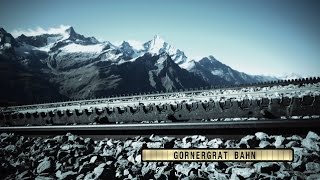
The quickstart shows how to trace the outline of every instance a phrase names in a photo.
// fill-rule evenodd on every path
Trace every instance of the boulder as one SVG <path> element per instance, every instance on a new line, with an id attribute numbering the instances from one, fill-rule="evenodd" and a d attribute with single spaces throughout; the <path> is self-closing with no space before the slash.
<path id="1" fill-rule="evenodd" d="M 100 179 L 111 179 L 115 177 L 113 175 L 112 177 L 112 172 L 109 171 L 111 170 L 107 167 L 106 163 L 103 163 L 99 165 L 94 169 L 93 173 L 95 178 Z"/>
<path id="2" fill-rule="evenodd" d="M 93 140 L 90 138 L 85 138 L 84 143 L 88 145 L 93 145 L 94 144 L 94 140 Z"/>
<path id="3" fill-rule="evenodd" d="M 51 166 L 53 166 L 53 163 L 51 159 L 47 157 L 46 157 L 42 160 L 43 161 L 38 164 L 40 165 L 38 165 L 36 170 L 38 174 L 44 173 L 47 172 L 51 172 L 51 170 L 55 169 Z"/>
<path id="4" fill-rule="evenodd" d="M 297 135 L 293 135 L 285 138 L 290 141 L 300 141 L 304 139 L 300 136 L 298 135 Z"/>
<path id="5" fill-rule="evenodd" d="M 113 176 L 109 176 L 108 172 L 108 168 L 105 168 L 106 164 L 104 163 L 101 164 L 94 168 L 94 169 L 92 173 L 88 173 L 85 177 L 84 179 L 89 179 L 87 180 L 92 179 L 111 179 L 115 178 Z"/>
<path id="6" fill-rule="evenodd" d="M 6 152 L 11 153 L 15 152 L 16 150 L 16 146 L 14 145 L 7 145 L 4 149 Z"/>
<path id="7" fill-rule="evenodd" d="M 95 165 L 88 162 L 84 162 L 79 168 L 78 173 L 80 173 L 81 175 L 81 173 L 85 174 L 91 171 L 95 168 Z"/>
<path id="8" fill-rule="evenodd" d="M 264 141 L 268 140 L 269 137 L 268 134 L 267 134 L 263 132 L 257 132 L 256 134 L 255 132 L 256 139 L 257 139 L 261 141 L 263 140 Z"/>
<path id="9" fill-rule="evenodd" d="M 78 173 L 73 171 L 69 171 L 61 173 L 63 172 L 59 170 L 55 173 L 56 177 L 56 178 L 61 179 L 74 179 L 76 178 Z"/>
<path id="10" fill-rule="evenodd" d="M 224 147 L 227 148 L 236 148 L 237 146 L 237 144 L 235 140 L 226 140 L 225 144 L 224 142 Z"/>
<path id="11" fill-rule="evenodd" d="M 256 136 L 250 135 L 246 135 L 248 136 L 243 137 L 237 145 L 237 147 L 244 148 L 253 148 L 258 147 L 259 143 L 260 143 L 259 140 L 256 139 Z"/>
<path id="12" fill-rule="evenodd" d="M 175 165 L 175 168 L 176 172 L 183 174 L 187 176 L 188 176 L 191 170 L 191 169 L 195 168 L 193 169 L 197 169 L 201 166 L 197 163 L 193 162 L 189 163 L 184 163 Z"/>
<path id="13" fill-rule="evenodd" d="M 303 139 L 301 143 L 302 147 L 304 147 L 308 150 L 311 151 L 315 151 L 319 152 L 320 151 L 319 142 L 318 143 L 315 139 L 311 138 L 307 138 Z"/>
<path id="14" fill-rule="evenodd" d="M 34 179 L 37 180 L 55 180 L 55 178 L 43 176 L 41 175 L 39 176 L 38 176 Z"/>
<path id="15" fill-rule="evenodd" d="M 305 167 L 307 168 L 305 168 L 307 173 L 319 173 L 320 171 L 320 164 L 318 163 L 313 162 L 310 162 L 306 163 Z"/>
<path id="16" fill-rule="evenodd" d="M 148 142 L 147 145 L 148 148 L 161 148 L 163 144 L 160 142 Z"/>
<path id="17" fill-rule="evenodd" d="M 312 139 L 310 140 L 318 141 L 320 139 L 319 135 L 311 131 L 309 131 L 306 137 L 306 139 Z"/>
<path id="18" fill-rule="evenodd" d="M 299 141 L 291 141 L 285 144 L 286 149 L 287 148 L 298 147 L 300 147 L 300 145 L 301 145 Z"/>
<path id="19" fill-rule="evenodd" d="M 33 175 L 31 171 L 30 170 L 26 170 L 22 172 L 15 176 L 17 177 L 14 179 L 24 179 L 24 178 L 28 179 L 29 178 L 30 180 Z"/>
<path id="20" fill-rule="evenodd" d="M 277 178 L 282 179 L 288 179 L 292 176 L 291 175 L 288 171 L 283 171 L 281 170 L 275 173 L 277 177 Z"/>
<path id="21" fill-rule="evenodd" d="M 144 146 L 142 145 L 146 143 L 144 142 L 136 141 L 138 142 L 133 142 L 131 145 L 135 151 L 139 151 L 139 150 Z"/>
<path id="22" fill-rule="evenodd" d="M 208 176 L 208 179 L 212 179 L 212 180 L 214 179 L 215 180 L 224 180 L 231 179 L 230 176 L 230 175 L 222 173 L 216 171 L 212 174 L 211 174 Z M 209 176 L 211 175 L 214 175 L 213 178 L 211 177 L 213 176 Z"/>
<path id="23" fill-rule="evenodd" d="M 222 139 L 218 138 L 216 138 L 211 140 L 207 143 L 207 144 L 209 148 L 221 148 L 223 144 L 223 143 Z"/>
<path id="24" fill-rule="evenodd" d="M 306 179 L 307 180 L 319 180 L 320 178 L 320 174 L 313 174 L 309 175 Z"/>
<path id="25" fill-rule="evenodd" d="M 209 173 L 214 172 L 216 172 L 216 166 L 219 164 L 216 162 L 211 162 L 213 163 L 209 163 L 205 169 L 205 171 Z"/>
<path id="26" fill-rule="evenodd" d="M 238 176 L 241 176 L 243 178 L 249 178 L 253 176 L 256 171 L 255 169 L 249 168 L 234 168 L 232 169 L 232 173 L 231 177 L 234 173 L 235 174 Z"/>
<path id="27" fill-rule="evenodd" d="M 259 163 L 255 163 L 254 166 L 256 170 L 257 173 L 262 173 L 271 174 L 273 172 L 279 171 L 280 169 L 280 165 L 276 163 L 272 162 L 257 162 Z"/>
<path id="28" fill-rule="evenodd" d="M 277 148 L 282 148 L 283 146 L 282 145 L 285 139 L 283 136 L 271 136 L 271 138 L 273 138 L 275 140 L 272 144 Z"/>
<path id="29" fill-rule="evenodd" d="M 305 139 L 303 139 L 301 143 L 303 147 L 304 147 L 311 151 L 320 151 L 319 142 L 318 143 L 319 137 L 316 133 L 315 133 L 311 131 L 309 131 L 309 133 L 307 135 Z"/>
<path id="30" fill-rule="evenodd" d="M 83 174 L 79 174 L 76 178 L 76 180 L 80 180 L 84 179 L 85 175 Z"/>
<path id="31" fill-rule="evenodd" d="M 261 142 L 260 140 L 259 147 L 260 148 L 270 148 L 271 144 L 269 141 L 262 140 Z"/>

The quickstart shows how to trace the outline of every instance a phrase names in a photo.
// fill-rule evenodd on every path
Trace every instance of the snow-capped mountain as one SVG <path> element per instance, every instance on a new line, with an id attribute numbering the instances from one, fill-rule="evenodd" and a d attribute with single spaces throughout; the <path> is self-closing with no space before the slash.
<path id="1" fill-rule="evenodd" d="M 123 41 L 121 45 L 119 47 L 124 51 L 121 51 L 127 55 L 130 55 L 131 58 L 135 58 L 141 56 L 142 56 L 147 53 L 149 53 L 155 55 L 160 54 L 164 52 L 168 54 L 174 61 L 176 63 L 179 65 L 188 61 L 188 59 L 184 52 L 176 48 L 163 40 L 159 35 L 155 35 L 151 40 L 144 43 L 137 41 Z"/>
<path id="2" fill-rule="evenodd" d="M 158 54 L 164 52 L 168 53 L 176 63 L 180 65 L 181 64 L 187 61 L 187 57 L 185 56 L 184 52 L 174 47 L 166 42 L 161 38 L 157 35 L 153 37 L 153 39 L 143 44 L 144 50 L 144 52 L 146 52 L 154 54 Z"/>
<path id="3" fill-rule="evenodd" d="M 4 29 L 0 27 L 0 54 L 7 53 L 9 53 L 7 54 L 13 53 L 14 49 L 13 48 L 18 45 L 17 44 L 17 43 L 13 36 L 9 33 L 4 30 Z"/>
<path id="4" fill-rule="evenodd" d="M 215 84 L 218 82 L 226 84 L 237 84 L 252 83 L 269 80 L 276 80 L 276 78 L 260 76 L 255 76 L 249 75 L 245 73 L 237 71 L 219 61 L 212 56 L 208 56 L 196 61 L 192 60 L 181 65 L 185 68 L 190 72 L 192 72 L 204 78 L 204 80 L 210 84 Z"/>
<path id="5" fill-rule="evenodd" d="M 67 99 L 68 97 L 62 95 L 59 91 L 58 85 L 53 82 L 50 82 L 50 76 L 46 73 L 42 72 L 37 66 L 33 66 L 33 68 L 26 67 L 23 63 L 26 60 L 18 56 L 15 50 L 20 44 L 13 38 L 11 34 L 7 33 L 4 29 L 0 28 L 0 79 L 1 83 L 0 94 L 0 105 L 15 104 L 23 103 L 40 102 L 46 102 L 51 101 L 55 99 Z"/>
<path id="6" fill-rule="evenodd" d="M 152 91 L 167 91 L 186 88 L 192 88 L 204 86 L 228 84 L 235 84 L 261 81 L 265 80 L 263 76 L 251 76 L 234 70 L 228 66 L 221 63 L 212 56 L 205 57 L 200 60 L 195 61 L 188 58 L 184 52 L 174 47 L 158 36 L 154 36 L 151 40 L 144 43 L 136 41 L 124 41 L 117 46 L 107 41 L 100 42 L 95 37 L 86 37 L 76 32 L 73 27 L 68 26 L 57 29 L 53 31 L 45 31 L 31 36 L 22 34 L 14 38 L 3 29 L 0 29 L 0 44 L 1 60 L 8 56 L 6 63 L 14 63 L 20 67 L 21 72 L 28 71 L 33 75 L 37 74 L 50 85 L 43 83 L 40 86 L 52 87 L 54 97 L 83 98 L 93 98 L 118 94 L 134 93 Z M 23 102 L 30 102 L 33 98 L 29 98 Z M 21 83 L 21 87 L 25 86 L 24 82 L 16 81 Z M 33 92 L 33 86 L 29 91 Z"/>

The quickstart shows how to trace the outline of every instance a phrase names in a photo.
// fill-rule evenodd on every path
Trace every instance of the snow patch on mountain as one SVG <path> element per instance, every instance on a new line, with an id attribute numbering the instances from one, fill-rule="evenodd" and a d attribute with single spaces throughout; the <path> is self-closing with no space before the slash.
<path id="1" fill-rule="evenodd" d="M 69 53 L 75 53 L 79 52 L 88 53 L 101 53 L 103 49 L 105 46 L 102 44 L 88 45 L 84 45 L 76 44 L 72 43 L 72 44 L 67 45 L 61 48 L 61 50 L 62 50 Z"/>
<path id="2" fill-rule="evenodd" d="M 162 56 L 161 54 L 159 59 L 158 59 L 156 64 L 163 65 L 167 59 L 167 54 L 163 53 Z"/>
<path id="3" fill-rule="evenodd" d="M 223 74 L 224 74 L 222 70 L 218 69 L 216 70 L 212 70 L 211 73 L 212 75 L 223 76 Z"/>
<path id="4" fill-rule="evenodd" d="M 196 63 L 197 63 L 203 59 L 206 58 L 212 61 L 212 62 L 217 61 L 211 54 L 210 56 L 202 57 L 197 57 L 194 59 L 185 58 L 187 59 L 178 65 L 180 66 L 180 67 L 189 71 L 193 68 L 195 67 Z M 220 75 L 224 73 L 220 70 L 211 72 L 213 75 Z"/>
<path id="5" fill-rule="evenodd" d="M 11 48 L 11 44 L 9 43 L 4 43 L 4 48 Z"/>
<path id="6" fill-rule="evenodd" d="M 191 69 L 195 66 L 195 61 L 193 60 L 189 60 L 191 61 L 187 61 L 179 65 L 180 67 L 189 71 Z"/>

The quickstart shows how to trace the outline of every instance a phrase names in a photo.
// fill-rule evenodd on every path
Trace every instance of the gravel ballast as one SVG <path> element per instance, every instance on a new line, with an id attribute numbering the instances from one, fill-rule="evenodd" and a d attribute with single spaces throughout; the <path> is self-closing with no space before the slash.
<path id="1" fill-rule="evenodd" d="M 187 136 L 182 138 L 153 136 L 147 137 L 137 137 L 124 140 L 107 139 L 97 141 L 68 133 L 67 135 L 44 138 L 36 137 L 27 137 L 13 134 L 1 133 L 0 138 L 0 179 L 39 179 L 37 180 L 63 179 L 172 179 L 248 179 L 320 179 L 320 136 L 313 132 L 310 132 L 303 137 L 296 135 L 287 137 L 276 135 L 271 135 L 261 132 L 243 137 L 239 140 L 214 138 L 216 139 L 209 139 L 204 136 Z M 141 162 L 141 155 L 142 148 L 257 148 L 293 148 L 294 152 L 294 162 L 181 162 L 177 163 L 169 162 Z"/>

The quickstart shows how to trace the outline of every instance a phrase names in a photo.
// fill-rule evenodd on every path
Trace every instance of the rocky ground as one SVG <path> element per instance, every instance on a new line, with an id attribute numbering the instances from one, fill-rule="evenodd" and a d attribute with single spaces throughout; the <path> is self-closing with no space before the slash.
<path id="1" fill-rule="evenodd" d="M 143 137 L 135 137 L 124 141 L 105 138 L 107 139 L 97 141 L 70 134 L 59 136 L 44 138 L 37 137 L 33 138 L 3 133 L 0 136 L 0 179 L 72 179 L 186 179 L 220 179 L 218 180 L 230 179 L 320 179 L 320 138 L 315 132 L 309 132 L 304 138 L 297 135 L 287 137 L 270 135 L 260 132 L 253 135 L 247 135 L 240 140 L 208 139 L 203 136 L 187 136 L 181 139 L 170 137 L 149 136 L 149 138 Z M 246 148 L 263 147 L 276 148 L 294 148 L 294 161 L 289 163 L 259 162 L 254 163 L 250 162 L 245 163 L 235 162 L 172 163 L 170 162 L 141 162 L 141 151 L 143 147 L 156 148 L 239 148 L 237 147 Z"/>

